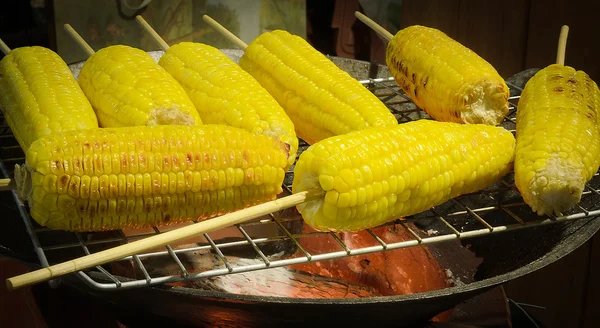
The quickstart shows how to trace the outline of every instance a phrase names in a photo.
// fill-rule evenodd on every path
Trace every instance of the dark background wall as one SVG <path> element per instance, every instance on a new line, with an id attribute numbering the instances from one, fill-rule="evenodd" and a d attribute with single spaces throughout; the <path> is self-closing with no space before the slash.
<path id="1" fill-rule="evenodd" d="M 559 33 L 562 25 L 569 25 L 570 31 L 567 45 L 566 64 L 585 71 L 596 81 L 600 79 L 600 40 L 600 23 L 596 14 L 600 11 L 600 1 L 588 0 L 507 0 L 503 1 L 483 0 L 403 0 L 400 8 L 401 13 L 397 23 L 402 27 L 418 24 L 439 29 L 473 50 L 496 67 L 500 74 L 505 78 L 527 68 L 546 66 L 555 61 Z M 359 8 L 359 2 L 354 0 L 340 1 L 307 1 L 315 4 L 315 8 L 324 10 L 333 4 L 335 9 L 331 24 L 337 27 L 343 25 L 352 27 L 343 29 L 335 28 L 336 33 L 331 39 L 338 47 L 333 49 L 341 56 L 381 62 L 385 62 L 384 44 L 372 33 L 360 27 L 361 23 L 354 20 L 353 11 Z M 321 39 L 329 37 L 328 33 L 323 34 L 321 30 L 316 30 L 308 36 L 325 51 L 331 53 L 332 49 L 324 45 Z M 307 20 L 323 28 L 324 12 Z M 364 46 L 370 47 L 370 51 L 365 51 Z M 352 41 L 358 46 L 353 48 Z"/>

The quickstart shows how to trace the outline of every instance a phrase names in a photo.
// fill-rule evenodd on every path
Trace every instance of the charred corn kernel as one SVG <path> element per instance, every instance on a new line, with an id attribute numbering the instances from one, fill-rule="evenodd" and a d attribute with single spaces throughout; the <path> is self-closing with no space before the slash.
<path id="1" fill-rule="evenodd" d="M 95 114 L 90 104 L 77 83 L 66 63 L 53 51 L 44 47 L 34 46 L 14 49 L 0 61 L 0 108 L 4 114 L 8 124 L 22 149 L 26 151 L 32 142 L 45 135 L 71 130 L 78 130 L 98 127 L 98 122 Z"/>
<path id="2" fill-rule="evenodd" d="M 440 121 L 464 123 L 480 123 L 494 125 L 499 124 L 508 112 L 508 104 L 509 90 L 505 82 L 497 72 L 494 67 L 474 52 L 437 29 L 417 25 L 401 29 L 388 44 L 386 54 L 387 65 L 398 84 L 414 102 L 418 106 L 435 119 Z"/>
<path id="3" fill-rule="evenodd" d="M 81 87 L 96 112 L 100 126 L 105 127 L 119 127 L 149 125 L 200 125 L 202 122 L 193 104 L 183 89 L 172 76 L 156 63 L 152 57 L 142 50 L 122 45 L 114 45 L 102 49 L 87 59 L 80 72 L 78 80 Z"/>
<path id="4" fill-rule="evenodd" d="M 398 122 L 385 105 L 373 94 L 361 84 L 312 47 L 302 38 L 281 30 L 276 30 L 261 35 L 249 44 L 240 60 L 240 66 L 254 77 L 282 106 L 293 122 L 298 136 L 310 144 L 326 138 L 369 127 L 398 125 Z"/>
<path id="5" fill-rule="evenodd" d="M 600 163 L 600 137 L 598 112 L 600 109 L 597 97 L 600 93 L 596 84 L 585 72 L 576 70 L 571 67 L 559 65 L 551 65 L 536 73 L 527 83 L 520 98 L 517 111 L 517 143 L 515 163 L 515 182 L 526 203 L 539 215 L 548 214 L 560 215 L 573 207 L 580 201 L 585 185 L 598 170 Z"/>
<path id="6" fill-rule="evenodd" d="M 169 48 L 161 58 L 158 63 L 179 82 L 183 87 L 194 104 L 204 124 L 222 124 L 242 128 L 255 134 L 262 134 L 276 137 L 290 146 L 289 166 L 295 161 L 298 145 L 298 141 L 294 129 L 294 125 L 285 112 L 277 102 L 254 78 L 241 68 L 218 49 L 201 43 L 182 42 Z"/>
<path id="7" fill-rule="evenodd" d="M 322 191 L 325 195 L 297 206 L 306 223 L 318 230 L 343 231 L 356 231 L 377 226 L 394 219 L 419 213 L 463 194 L 477 191 L 492 184 L 511 170 L 515 149 L 515 139 L 510 132 L 500 127 L 480 124 L 465 124 L 420 120 L 391 127 L 367 129 L 329 138 L 313 145 L 303 152 L 296 164 L 292 187 L 294 193 L 305 191 Z M 355 169 L 373 174 L 359 183 L 330 187 L 329 179 L 322 179 L 322 175 L 333 176 L 333 180 L 345 177 L 349 171 Z M 359 153 L 367 153 L 358 167 L 345 160 Z M 324 174 L 323 168 L 334 167 L 333 171 Z M 330 154 L 322 157 L 313 156 L 317 152 Z M 455 179 L 445 179 L 451 176 Z"/>
<path id="8" fill-rule="evenodd" d="M 41 138 L 32 144 L 26 155 L 25 166 L 17 166 L 15 176 L 20 196 L 28 201 L 33 218 L 42 225 L 55 229 L 75 231 L 93 231 L 165 224 L 215 216 L 273 199 L 280 192 L 287 163 L 287 146 L 275 138 L 253 134 L 241 129 L 218 125 L 194 126 L 154 126 L 92 129 L 54 134 Z M 71 162 L 83 163 L 84 169 L 67 173 L 65 162 L 67 152 Z M 162 166 L 138 166 L 133 172 L 134 162 L 142 162 L 152 157 Z M 116 154 L 106 163 L 95 160 L 105 154 Z M 225 159 L 231 153 L 241 157 Z"/>

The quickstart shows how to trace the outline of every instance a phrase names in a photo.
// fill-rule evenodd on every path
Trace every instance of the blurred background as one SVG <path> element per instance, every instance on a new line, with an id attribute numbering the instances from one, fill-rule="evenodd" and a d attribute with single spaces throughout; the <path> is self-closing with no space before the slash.
<path id="1" fill-rule="evenodd" d="M 494 65 L 504 78 L 528 68 L 540 68 L 554 62 L 559 31 L 562 24 L 570 25 L 566 59 L 568 65 L 585 71 L 596 81 L 600 80 L 600 43 L 596 41 L 600 31 L 597 15 L 600 10 L 600 2 L 579 0 L 509 0 L 503 1 L 481 0 L 384 0 L 377 1 L 337 0 L 37 0 L 2 0 L 0 4 L 0 37 L 12 48 L 30 45 L 42 45 L 55 50 L 68 63 L 85 60 L 86 56 L 64 32 L 63 24 L 70 23 L 95 50 L 114 44 L 125 44 L 147 50 L 157 50 L 158 46 L 141 29 L 134 20 L 135 15 L 141 14 L 169 44 L 185 41 L 203 42 L 220 48 L 234 48 L 201 20 L 203 14 L 210 15 L 247 43 L 267 30 L 283 29 L 306 38 L 314 47 L 325 54 L 381 63 L 385 63 L 385 44 L 377 35 L 355 19 L 353 11 L 360 10 L 393 33 L 406 26 L 418 24 L 437 28 L 470 48 Z M 543 327 L 595 327 L 598 321 L 597 310 L 600 306 L 600 280 L 592 278 L 600 275 L 600 237 L 597 236 L 572 254 L 541 270 L 503 286 L 510 298 L 534 306 L 526 308 Z M 0 288 L 0 327 L 47 327 L 40 313 L 52 318 L 52 296 L 38 294 L 36 303 L 29 288 L 10 293 Z M 27 270 L 19 263 L 0 257 L 0 276 L 1 280 Z M 101 327 L 103 318 L 89 317 L 81 322 L 95 322 Z M 78 315 L 74 309 L 70 309 L 75 319 Z"/>
<path id="2" fill-rule="evenodd" d="M 542 67 L 554 61 L 560 25 L 570 25 L 566 64 L 585 71 L 595 79 L 600 79 L 600 45 L 594 38 L 600 31 L 596 16 L 600 9 L 600 2 L 592 0 L 510 0 L 504 1 L 478 0 L 271 0 L 2 0 L 0 7 L 0 35 L 10 47 L 38 44 L 46 46 L 56 51 L 69 63 L 83 60 L 87 57 L 64 32 L 63 24 L 70 23 L 95 50 L 113 44 L 125 44 L 147 50 L 155 50 L 159 48 L 134 20 L 135 15 L 141 14 L 169 44 L 184 41 L 202 42 L 221 48 L 234 48 L 232 44 L 222 38 L 201 20 L 202 14 L 210 15 L 247 43 L 266 30 L 283 29 L 306 38 L 314 47 L 326 54 L 385 63 L 385 45 L 377 35 L 355 19 L 354 10 L 361 10 L 394 34 L 402 27 L 418 24 L 437 28 L 472 49 L 495 66 L 501 75 L 506 78 L 526 68 Z"/>

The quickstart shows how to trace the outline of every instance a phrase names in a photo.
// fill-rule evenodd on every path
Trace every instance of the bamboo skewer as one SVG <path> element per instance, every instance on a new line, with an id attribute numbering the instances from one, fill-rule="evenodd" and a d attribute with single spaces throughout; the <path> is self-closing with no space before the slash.
<path id="1" fill-rule="evenodd" d="M 163 51 L 167 51 L 170 47 L 162 37 L 148 24 L 142 16 L 138 15 L 136 17 L 137 22 L 146 30 L 159 45 L 160 47 Z"/>
<path id="2" fill-rule="evenodd" d="M 4 52 L 4 55 L 8 55 L 9 54 L 11 50 L 1 38 L 0 40 L 0 52 L 1 50 L 3 54 Z"/>
<path id="3" fill-rule="evenodd" d="M 7 191 L 16 189 L 16 184 L 14 180 L 9 178 L 4 178 L 6 179 L 0 179 L 0 191 Z"/>
<path id="4" fill-rule="evenodd" d="M 233 43 L 241 49 L 244 50 L 246 49 L 248 45 L 227 29 L 219 23 L 207 15 L 203 15 L 202 19 L 209 25 L 219 32 L 220 33 L 227 39 Z"/>
<path id="5" fill-rule="evenodd" d="M 97 266 L 145 251 L 180 241 L 185 239 L 244 222 L 301 204 L 313 197 L 322 197 L 322 191 L 304 191 L 268 202 L 200 222 L 143 239 L 78 258 L 7 279 L 6 283 L 9 290 L 13 290 L 19 288 L 53 279 L 61 276 Z M 74 39 L 85 49 L 88 54 L 93 54 L 93 49 L 66 23 L 65 28 Z M 168 45 L 158 35 L 139 15 L 137 20 L 157 41 L 161 46 L 168 49 Z"/>
<path id="6" fill-rule="evenodd" d="M 306 191 L 244 209 L 218 217 L 166 232 L 92 254 L 10 278 L 6 280 L 7 288 L 11 290 L 42 282 L 68 274 L 100 265 L 161 246 L 180 241 L 200 234 L 207 233 L 256 218 L 303 203 L 308 198 L 314 195 Z"/>
<path id="7" fill-rule="evenodd" d="M 556 60 L 556 64 L 563 65 L 564 67 L 565 59 L 566 47 L 569 28 L 567 25 L 563 25 L 561 28 L 558 45 Z"/>
<path id="8" fill-rule="evenodd" d="M 84 51 L 88 56 L 88 57 L 93 55 L 96 53 L 90 45 L 72 28 L 70 24 L 64 24 L 64 28 L 65 30 L 69 35 Z"/>
<path id="9" fill-rule="evenodd" d="M 380 25 L 365 15 L 357 11 L 355 11 L 355 15 L 360 21 L 364 23 L 372 29 L 378 34 L 389 42 L 390 41 L 392 40 L 394 36 L 388 31 Z"/>

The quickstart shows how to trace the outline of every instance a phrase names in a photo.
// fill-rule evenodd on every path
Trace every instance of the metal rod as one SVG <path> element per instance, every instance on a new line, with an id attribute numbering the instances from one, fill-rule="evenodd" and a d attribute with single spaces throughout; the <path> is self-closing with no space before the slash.
<path id="1" fill-rule="evenodd" d="M 491 231 L 493 231 L 494 227 L 492 226 L 487 222 L 471 209 L 467 206 L 463 204 L 456 199 L 453 199 L 453 202 L 466 209 L 468 213 L 478 220 L 481 223 L 488 229 Z"/>
<path id="2" fill-rule="evenodd" d="M 287 236 L 304 254 L 308 260 L 309 262 L 312 258 L 312 255 L 307 251 L 302 246 L 293 236 L 286 227 L 282 225 L 280 221 L 274 215 L 270 214 L 270 215 L 273 219 L 284 232 Z"/>
<path id="3" fill-rule="evenodd" d="M 206 233 L 205 232 L 204 236 L 210 244 L 212 248 L 215 252 L 217 256 L 224 264 L 229 272 L 232 272 L 233 270 L 232 266 L 230 264 L 219 248 L 216 245 L 210 236 Z"/>
<path id="4" fill-rule="evenodd" d="M 501 209 L 514 219 L 521 224 L 525 223 L 524 222 L 523 220 L 511 211 L 505 206 L 501 206 Z"/>
<path id="5" fill-rule="evenodd" d="M 351 251 L 348 247 L 335 233 L 331 232 L 328 234 L 345 250 L 348 255 L 352 254 L 351 253 Z"/>
<path id="6" fill-rule="evenodd" d="M 104 275 L 115 283 L 117 287 L 121 287 L 121 281 L 107 271 L 99 265 L 95 267 L 95 268 Z M 85 255 L 90 255 L 89 249 L 85 244 L 84 246 L 83 240 L 80 233 L 76 232 L 75 234 L 78 240 L 80 245 L 84 251 Z"/>
<path id="7" fill-rule="evenodd" d="M 400 223 L 420 244 L 422 242 L 422 238 L 415 233 L 411 228 L 407 226 L 405 222 L 401 221 L 400 222 Z"/>
<path id="8" fill-rule="evenodd" d="M 242 234 L 245 238 L 251 245 L 255 251 L 266 265 L 268 266 L 270 265 L 270 261 L 268 259 L 244 229 L 239 224 L 237 227 L 238 229 Z"/>
<path id="9" fill-rule="evenodd" d="M 433 208 L 429 210 L 434 213 L 439 220 L 444 223 L 447 227 L 451 229 L 454 234 L 459 238 L 461 233 L 456 229 L 440 214 L 434 209 L 436 208 Z"/>
<path id="10" fill-rule="evenodd" d="M 387 244 L 378 236 L 370 229 L 366 229 L 367 233 L 369 233 L 383 248 L 385 251 L 387 248 Z"/>
<path id="11" fill-rule="evenodd" d="M 186 276 L 187 278 L 188 274 L 187 270 L 183 264 L 175 253 L 170 245 L 165 245 L 166 248 L 168 253 L 178 266 L 182 272 L 185 278 Z M 155 226 L 154 225 L 153 230 L 157 233 L 155 234 L 159 234 L 162 232 Z"/>
<path id="12" fill-rule="evenodd" d="M 147 283 L 150 284 L 152 281 L 152 279 L 148 273 L 147 270 L 141 261 L 139 257 L 140 256 L 134 255 L 133 257 L 134 261 L 138 266 L 142 272 L 145 278 Z"/>
<path id="13" fill-rule="evenodd" d="M 189 274 L 187 270 L 176 254 L 174 252 L 171 246 L 169 245 L 167 245 L 165 246 L 169 254 L 173 259 L 181 270 L 184 277 L 187 277 Z"/>

